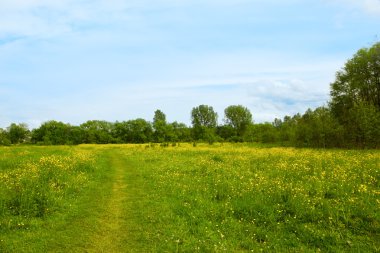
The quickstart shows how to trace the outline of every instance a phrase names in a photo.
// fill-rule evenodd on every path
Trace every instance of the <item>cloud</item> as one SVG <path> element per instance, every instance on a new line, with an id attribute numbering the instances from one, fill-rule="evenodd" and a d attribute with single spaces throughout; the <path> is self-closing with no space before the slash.
<path id="1" fill-rule="evenodd" d="M 191 108 L 200 104 L 213 105 L 222 119 L 224 108 L 232 104 L 242 104 L 251 110 L 256 122 L 268 121 L 321 105 L 327 100 L 329 84 L 334 78 L 334 74 L 359 45 L 377 28 L 372 19 L 363 18 L 363 14 L 352 20 L 345 30 L 338 31 L 326 28 L 337 11 L 336 2 L 329 8 L 317 1 L 311 5 L 309 1 L 295 0 L 235 0 L 153 0 L 2 0 L 0 4 L 0 86 L 11 88 L 0 104 L 0 123 L 6 125 L 11 122 L 26 122 L 34 126 L 40 122 L 52 119 L 77 124 L 89 119 L 126 120 L 141 117 L 150 120 L 155 109 L 162 109 L 167 115 L 169 120 L 189 123 Z M 376 10 L 376 1 L 357 2 L 346 0 L 331 0 L 350 4 L 350 8 Z"/>
<path id="2" fill-rule="evenodd" d="M 380 1 L 378 0 L 362 0 L 358 1 L 350 1 L 352 2 L 360 7 L 367 12 L 372 14 L 375 15 L 380 15 Z"/>
<path id="3" fill-rule="evenodd" d="M 332 2 L 338 4 L 345 9 L 350 9 L 350 11 L 356 10 L 360 10 L 373 16 L 379 18 L 380 16 L 380 0 L 333 0 Z M 328 3 L 332 1 L 327 1 Z"/>
<path id="4" fill-rule="evenodd" d="M 0 4 L 0 36 L 33 36 L 45 38 L 49 38 L 73 32 L 88 27 L 93 27 L 104 24 L 111 23 L 115 20 L 122 18 L 123 14 L 127 7 L 126 1 L 118 0 L 96 0 L 92 1 L 84 0 L 57 0 L 53 1 L 47 0 L 3 0 Z"/>

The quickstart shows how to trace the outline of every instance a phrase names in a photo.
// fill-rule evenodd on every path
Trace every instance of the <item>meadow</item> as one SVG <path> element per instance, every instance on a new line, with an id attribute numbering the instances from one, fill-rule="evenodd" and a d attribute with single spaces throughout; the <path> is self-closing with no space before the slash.
<path id="1" fill-rule="evenodd" d="M 159 145 L 90 145 L 51 147 L 41 147 L 25 146 L 0 148 L 0 251 L 7 252 L 84 252 L 105 252 L 110 251 L 119 252 L 290 252 L 340 251 L 349 252 L 380 252 L 380 162 L 380 152 L 376 150 L 335 150 L 265 147 L 249 144 L 202 144 L 194 145 L 182 143 L 163 147 Z"/>

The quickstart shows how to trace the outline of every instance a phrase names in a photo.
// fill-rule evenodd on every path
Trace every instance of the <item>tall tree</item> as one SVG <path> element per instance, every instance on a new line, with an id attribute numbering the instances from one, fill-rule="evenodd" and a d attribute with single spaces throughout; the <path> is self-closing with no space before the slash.
<path id="1" fill-rule="evenodd" d="M 225 120 L 226 124 L 231 126 L 235 129 L 237 136 L 242 137 L 243 137 L 249 125 L 252 124 L 252 115 L 248 108 L 244 107 L 241 105 L 231 105 L 226 108 L 224 112 L 225 114 Z"/>
<path id="2" fill-rule="evenodd" d="M 377 140 L 380 133 L 380 129 L 377 118 L 380 118 L 380 41 L 369 48 L 361 48 L 351 59 L 346 62 L 342 70 L 337 72 L 335 82 L 331 84 L 331 98 L 330 105 L 333 115 L 337 118 L 344 128 L 343 136 L 346 143 L 351 145 L 367 147 L 375 147 L 379 145 Z"/>
<path id="3" fill-rule="evenodd" d="M 217 125 L 217 120 L 218 116 L 216 112 L 214 110 L 212 106 L 204 105 L 199 105 L 198 107 L 194 107 L 191 112 L 191 119 L 193 127 L 193 133 L 195 138 L 210 141 L 214 138 L 214 135 L 215 129 Z"/>
<path id="4" fill-rule="evenodd" d="M 166 115 L 160 110 L 156 110 L 154 113 L 153 124 L 154 134 L 154 138 L 156 142 L 159 142 L 168 141 L 168 137 L 170 128 L 168 126 L 166 120 Z"/>
<path id="5" fill-rule="evenodd" d="M 354 58 L 348 60 L 342 70 L 338 71 L 336 74 L 336 78 L 335 82 L 331 84 L 331 100 L 330 104 L 333 114 L 342 122 L 347 123 L 349 111 L 356 105 L 361 104 L 361 105 L 366 104 L 371 105 L 380 110 L 380 42 L 375 44 L 370 48 L 362 48 L 352 57 Z"/>
<path id="6" fill-rule="evenodd" d="M 160 110 L 156 110 L 154 113 L 153 123 L 160 122 L 162 122 L 166 123 L 166 115 Z"/>

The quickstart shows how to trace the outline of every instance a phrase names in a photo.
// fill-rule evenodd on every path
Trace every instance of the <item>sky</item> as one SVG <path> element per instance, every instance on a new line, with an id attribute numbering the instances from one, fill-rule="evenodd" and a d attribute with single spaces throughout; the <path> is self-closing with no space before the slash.
<path id="1" fill-rule="evenodd" d="M 190 113 L 192 108 L 202 104 L 212 106 L 219 116 L 219 123 L 223 123 L 224 109 L 230 105 L 243 105 L 251 111 L 255 123 L 270 121 L 328 104 L 330 84 L 335 80 L 335 74 L 360 48 L 367 47 L 380 40 L 380 0 L 111 0 L 0 0 L 0 128 L 5 128 L 12 123 L 25 123 L 34 128 L 49 120 L 55 120 L 76 125 L 92 120 L 122 121 L 139 118 L 152 121 L 155 110 L 160 109 L 165 113 L 169 122 L 176 121 L 191 125 Z"/>

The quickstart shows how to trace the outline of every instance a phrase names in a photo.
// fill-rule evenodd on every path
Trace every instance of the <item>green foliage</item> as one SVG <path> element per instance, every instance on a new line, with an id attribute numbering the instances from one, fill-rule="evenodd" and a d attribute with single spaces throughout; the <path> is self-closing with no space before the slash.
<path id="1" fill-rule="evenodd" d="M 25 142 L 27 139 L 29 131 L 27 125 L 23 123 L 19 124 L 12 123 L 7 129 L 9 140 L 10 140 L 12 144 L 17 144 Z"/>
<path id="2" fill-rule="evenodd" d="M 172 130 L 166 121 L 166 115 L 160 110 L 156 110 L 154 114 L 153 123 L 154 135 L 154 139 L 156 142 L 160 142 L 169 141 L 170 137 L 169 136 L 172 132 Z"/>
<path id="3" fill-rule="evenodd" d="M 217 135 L 221 137 L 223 139 L 227 141 L 233 141 L 233 138 L 237 137 L 236 135 L 236 131 L 232 126 L 228 125 L 220 125 L 222 126 L 218 126 L 216 130 Z"/>
<path id="4" fill-rule="evenodd" d="M 112 133 L 114 125 L 112 123 L 105 121 L 94 120 L 90 120 L 80 125 L 80 127 L 83 131 L 83 136 L 82 143 L 103 144 L 109 143 L 113 143 L 114 141 L 112 137 Z M 78 129 L 78 133 L 79 135 L 79 131 Z"/>
<path id="5" fill-rule="evenodd" d="M 162 122 L 166 123 L 166 115 L 160 110 L 156 110 L 154 113 L 153 124 L 157 123 L 158 122 Z"/>
<path id="6" fill-rule="evenodd" d="M 366 147 L 371 147 L 373 148 L 380 147 L 380 111 L 373 105 L 359 103 L 355 105 L 350 109 L 349 114 L 350 123 L 346 127 L 346 138 L 349 142 L 353 143 L 357 146 Z"/>
<path id="7" fill-rule="evenodd" d="M 135 119 L 137 120 L 132 120 L 121 122 L 116 122 L 114 128 L 113 134 L 114 138 L 116 138 L 122 143 L 145 143 L 150 142 L 151 139 L 152 141 L 153 131 L 152 127 L 150 123 L 143 119 Z"/>
<path id="8" fill-rule="evenodd" d="M 380 110 L 380 43 L 376 43 L 371 48 L 362 48 L 354 55 L 352 59 L 348 60 L 342 70 L 337 72 L 335 82 L 331 84 L 331 100 L 330 104 L 331 110 L 334 116 L 342 125 L 344 129 L 344 140 L 346 145 L 364 147 L 379 147 L 378 137 L 379 135 L 379 124 L 378 122 Z"/>
<path id="9" fill-rule="evenodd" d="M 175 141 L 188 142 L 192 140 L 190 127 L 188 127 L 183 123 L 179 123 L 175 121 L 169 125 L 170 129 L 170 139 L 171 141 Z"/>
<path id="10" fill-rule="evenodd" d="M 224 112 L 225 114 L 225 120 L 226 124 L 234 128 L 237 136 L 243 137 L 248 127 L 253 123 L 252 120 L 252 115 L 248 108 L 244 107 L 241 105 L 231 105 L 226 108 Z"/>
<path id="11" fill-rule="evenodd" d="M 44 123 L 37 129 L 32 130 L 32 142 L 35 143 L 46 145 L 60 145 L 69 144 L 70 140 L 70 131 L 71 126 L 62 122 L 54 121 L 49 121 Z"/>
<path id="12" fill-rule="evenodd" d="M 204 105 L 199 105 L 198 107 L 194 107 L 191 112 L 191 119 L 193 127 L 193 135 L 195 139 L 199 140 L 210 141 L 214 141 L 215 137 L 215 129 L 217 125 L 217 120 L 218 116 L 216 112 L 214 110 L 212 106 Z"/>
<path id="13" fill-rule="evenodd" d="M 199 105 L 199 106 L 192 109 L 191 116 L 191 120 L 194 127 L 198 127 L 215 128 L 217 125 L 217 120 L 218 116 L 216 112 L 214 110 L 212 106 L 204 105 Z"/>
<path id="14" fill-rule="evenodd" d="M 342 70 L 337 72 L 335 82 L 331 84 L 331 107 L 334 114 L 340 121 L 346 123 L 348 118 L 349 111 L 357 104 L 374 106 L 378 110 L 380 110 L 380 93 L 379 89 L 380 85 L 380 43 L 376 43 L 370 48 L 362 48 L 354 55 L 352 59 L 348 60 Z"/>
<path id="15" fill-rule="evenodd" d="M 247 132 L 244 138 L 246 141 L 253 142 L 270 143 L 274 143 L 278 142 L 278 132 L 274 126 L 270 123 L 261 123 L 259 124 L 251 125 L 247 130 Z"/>
<path id="16" fill-rule="evenodd" d="M 0 145 L 7 146 L 11 145 L 11 141 L 9 140 L 9 136 L 7 132 L 4 130 L 0 128 Z"/>

